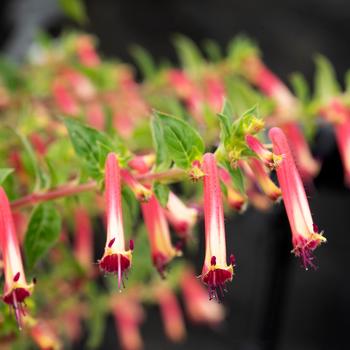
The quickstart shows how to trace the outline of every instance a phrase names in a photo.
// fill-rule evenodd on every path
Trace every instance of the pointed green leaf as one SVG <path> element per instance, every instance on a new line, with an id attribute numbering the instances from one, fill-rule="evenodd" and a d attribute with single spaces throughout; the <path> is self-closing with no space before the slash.
<path id="1" fill-rule="evenodd" d="M 0 185 L 2 184 L 11 173 L 13 173 L 14 169 L 12 168 L 1 168 L 0 171 Z"/>
<path id="2" fill-rule="evenodd" d="M 170 158 L 173 160 L 178 167 L 187 169 L 191 166 L 192 162 L 203 154 L 205 149 L 204 142 L 199 134 L 188 122 L 160 112 L 154 112 L 160 120 L 162 126 L 165 143 L 169 153 Z"/>
<path id="3" fill-rule="evenodd" d="M 165 185 L 158 182 L 155 182 L 153 187 L 154 193 L 162 207 L 164 207 L 167 205 L 168 201 L 169 194 L 170 190 L 168 186 Z"/>
<path id="4" fill-rule="evenodd" d="M 329 60 L 325 57 L 321 55 L 317 55 L 315 60 L 316 64 L 315 83 L 315 98 L 323 102 L 325 102 L 330 98 L 338 94 L 341 90 L 337 80 L 335 71 L 332 65 Z"/>
<path id="5" fill-rule="evenodd" d="M 24 244 L 24 249 L 27 266 L 31 270 L 41 257 L 42 258 L 55 243 L 59 236 L 61 229 L 61 219 L 59 214 L 51 203 L 42 203 L 35 208 L 32 214 L 25 237 Z"/>
<path id="6" fill-rule="evenodd" d="M 87 16 L 84 3 L 82 0 L 59 0 L 59 2 L 62 8 L 66 15 L 70 17 L 74 20 L 78 22 L 79 24 L 83 24 L 87 22 Z"/>
<path id="7" fill-rule="evenodd" d="M 291 77 L 291 83 L 293 87 L 295 94 L 301 102 L 305 104 L 306 103 L 310 100 L 310 90 L 307 82 L 304 76 L 300 73 L 293 73 Z"/>
<path id="8" fill-rule="evenodd" d="M 144 79 L 151 79 L 155 76 L 156 72 L 156 69 L 155 64 L 152 57 L 149 52 L 142 47 L 138 45 L 135 45 L 131 47 L 130 51 L 133 58 L 135 60 L 138 67 L 139 68 Z"/>

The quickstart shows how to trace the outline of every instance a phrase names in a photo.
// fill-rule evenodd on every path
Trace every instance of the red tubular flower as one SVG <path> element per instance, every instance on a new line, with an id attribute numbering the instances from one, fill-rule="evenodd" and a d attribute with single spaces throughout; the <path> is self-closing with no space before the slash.
<path id="1" fill-rule="evenodd" d="M 293 122 L 289 122 L 291 123 L 286 123 L 281 126 L 282 129 L 286 135 L 288 141 L 292 148 L 293 154 L 296 160 L 296 164 L 302 178 L 306 182 L 311 182 L 313 178 L 317 175 L 320 169 L 320 164 L 313 157 L 311 153 L 310 149 L 304 136 L 298 125 Z"/>
<path id="2" fill-rule="evenodd" d="M 301 258 L 304 268 L 308 269 L 309 266 L 315 268 L 313 261 L 312 251 L 316 249 L 321 243 L 326 241 L 326 238 L 319 232 L 317 227 L 313 222 L 305 192 L 301 179 L 295 164 L 293 158 L 286 136 L 280 128 L 273 127 L 269 132 L 269 136 L 273 144 L 273 149 L 276 154 L 283 155 L 284 159 L 280 166 L 276 170 L 279 183 L 282 191 L 282 195 L 292 232 L 293 251 L 295 255 Z"/>
<path id="3" fill-rule="evenodd" d="M 86 116 L 88 124 L 95 128 L 96 129 L 100 130 L 104 130 L 105 126 L 105 118 L 103 109 L 101 104 L 97 102 L 92 102 L 87 105 L 86 110 Z"/>
<path id="4" fill-rule="evenodd" d="M 245 162 L 240 162 L 247 176 L 249 176 L 252 180 L 256 182 L 262 191 L 264 193 L 273 201 L 279 200 L 281 196 L 281 191 L 270 178 L 262 163 L 257 158 L 252 158 Z"/>
<path id="5" fill-rule="evenodd" d="M 169 229 L 163 209 L 153 194 L 147 203 L 141 203 L 141 207 L 144 220 L 147 230 L 148 236 L 150 243 L 153 263 L 162 277 L 164 277 L 165 268 L 174 257 L 179 255 L 180 252 L 174 248 L 171 242 Z"/>
<path id="6" fill-rule="evenodd" d="M 324 119 L 333 124 L 334 127 L 335 135 L 343 165 L 344 170 L 344 174 L 345 184 L 350 187 L 350 111 L 344 104 L 341 100 L 334 98 L 328 105 L 320 110 L 320 112 Z"/>
<path id="7" fill-rule="evenodd" d="M 131 173 L 127 170 L 123 169 L 122 171 L 121 169 L 121 174 L 123 182 L 131 189 L 137 199 L 141 202 L 147 202 L 150 198 L 152 195 L 152 191 L 148 188 L 143 185 L 135 179 Z"/>
<path id="8" fill-rule="evenodd" d="M 207 100 L 208 104 L 214 112 L 218 113 L 222 110 L 225 94 L 225 87 L 223 83 L 219 77 L 217 76 L 208 76 L 205 80 L 204 82 L 205 86 L 205 99 Z"/>
<path id="9" fill-rule="evenodd" d="M 163 323 L 164 330 L 166 335 L 171 341 L 176 342 L 180 342 L 185 339 L 186 334 L 185 325 L 181 308 L 179 303 L 174 293 L 167 285 L 163 284 L 163 285 L 158 287 L 156 291 L 156 297 L 159 304 L 160 309 Z"/>
<path id="10" fill-rule="evenodd" d="M 350 187 L 350 118 L 345 121 L 345 122 L 337 124 L 334 126 L 336 139 L 341 157 L 343 165 L 345 182 L 348 187 Z"/>
<path id="11" fill-rule="evenodd" d="M 95 67 L 100 64 L 100 59 L 96 51 L 91 37 L 86 35 L 81 35 L 77 40 L 77 52 L 80 62 L 84 65 L 90 67 Z"/>
<path id="12" fill-rule="evenodd" d="M 197 210 L 193 208 L 188 207 L 172 192 L 170 191 L 167 206 L 166 204 L 165 214 L 169 222 L 173 227 L 176 232 L 180 238 L 186 239 L 191 233 L 192 229 L 196 223 L 198 214 Z"/>
<path id="13" fill-rule="evenodd" d="M 0 249 L 2 254 L 4 269 L 5 281 L 3 298 L 4 302 L 10 305 L 14 308 L 17 321 L 20 328 L 22 327 L 21 319 L 25 314 L 22 304 L 26 298 L 30 296 L 33 288 L 33 284 L 27 284 L 23 268 L 22 260 L 18 241 L 8 199 L 5 192 L 1 186 L 0 188 Z"/>
<path id="14" fill-rule="evenodd" d="M 234 188 L 233 188 L 232 184 L 232 180 L 230 175 L 227 170 L 223 168 L 219 168 L 220 177 L 221 181 L 225 184 L 227 191 L 227 200 L 230 207 L 242 213 L 246 208 L 247 200 L 246 202 L 246 197 L 244 196 Z"/>
<path id="15" fill-rule="evenodd" d="M 31 337 L 38 347 L 39 349 L 44 350 L 58 350 L 62 349 L 62 345 L 58 337 L 53 328 L 49 323 L 42 320 L 36 320 L 28 317 L 24 320 L 29 329 L 29 333 Z"/>
<path id="16" fill-rule="evenodd" d="M 186 269 L 183 273 L 180 282 L 182 292 L 186 310 L 187 313 L 192 322 L 196 323 L 213 325 L 214 326 L 223 321 L 225 316 L 225 311 L 222 304 L 217 303 L 213 303 L 208 300 L 207 292 L 200 282 L 199 282 L 194 273 L 190 268 L 190 270 Z"/>
<path id="17" fill-rule="evenodd" d="M 127 350 L 138 350 L 143 348 L 143 343 L 140 331 L 140 324 L 144 318 L 144 314 L 141 306 L 138 300 L 134 297 L 129 295 L 121 296 L 118 295 L 115 299 L 113 305 L 113 310 L 112 310 L 114 317 L 116 329 L 118 336 L 122 349 Z"/>
<path id="18" fill-rule="evenodd" d="M 107 237 L 104 255 L 99 262 L 99 265 L 102 270 L 108 273 L 118 273 L 118 286 L 120 289 L 124 274 L 131 266 L 133 245 L 133 241 L 130 241 L 130 250 L 125 250 L 125 243 L 122 212 L 121 191 L 121 177 L 118 159 L 114 153 L 109 153 L 106 160 L 105 171 L 105 197 L 107 209 Z"/>
<path id="19" fill-rule="evenodd" d="M 55 101 L 59 109 L 64 113 L 70 115 L 77 115 L 79 112 L 79 108 L 78 104 L 76 100 L 69 90 L 67 88 L 65 84 L 60 80 L 56 80 L 53 84 L 53 86 L 52 90 Z"/>
<path id="20" fill-rule="evenodd" d="M 77 260 L 83 268 L 87 271 L 91 271 L 93 264 L 93 231 L 91 225 L 89 214 L 85 208 L 81 207 L 76 209 L 74 217 L 75 223 L 75 233 L 74 250 L 74 254 Z"/>
<path id="21" fill-rule="evenodd" d="M 139 173 L 140 174 L 144 174 L 148 172 L 153 165 L 155 161 L 155 155 L 153 154 L 147 154 L 145 155 L 139 155 L 135 156 L 128 162 L 128 166 Z"/>
<path id="22" fill-rule="evenodd" d="M 203 158 L 202 168 L 205 174 L 203 181 L 204 185 L 204 206 L 205 228 L 205 244 L 206 248 L 205 255 L 205 259 L 201 276 L 202 280 L 208 287 L 209 295 L 210 299 L 219 299 L 217 288 L 223 296 L 223 289 L 226 283 L 232 280 L 233 274 L 233 254 L 230 258 L 230 264 L 227 266 L 226 255 L 226 243 L 222 197 L 219 180 L 219 175 L 216 161 L 214 155 L 210 153 L 206 153 Z"/>
<path id="23" fill-rule="evenodd" d="M 278 156 L 274 154 L 274 153 L 270 151 L 255 137 L 251 135 L 246 135 L 245 139 L 247 144 L 250 149 L 256 153 L 259 158 L 269 169 L 273 170 L 277 168 L 278 167 L 282 160 L 282 156 Z"/>

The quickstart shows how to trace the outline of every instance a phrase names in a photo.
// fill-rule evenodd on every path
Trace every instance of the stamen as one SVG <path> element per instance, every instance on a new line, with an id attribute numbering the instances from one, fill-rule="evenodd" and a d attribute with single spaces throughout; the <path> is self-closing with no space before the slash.
<path id="1" fill-rule="evenodd" d="M 20 272 L 17 272 L 15 276 L 13 277 L 13 281 L 16 282 L 19 280 L 20 276 Z"/>
<path id="2" fill-rule="evenodd" d="M 214 266 L 216 265 L 216 258 L 217 257 L 213 256 L 211 258 L 211 265 Z"/>
<path id="3" fill-rule="evenodd" d="M 113 245 L 115 241 L 115 238 L 114 238 L 110 240 L 108 244 L 108 246 L 110 249 Z"/>

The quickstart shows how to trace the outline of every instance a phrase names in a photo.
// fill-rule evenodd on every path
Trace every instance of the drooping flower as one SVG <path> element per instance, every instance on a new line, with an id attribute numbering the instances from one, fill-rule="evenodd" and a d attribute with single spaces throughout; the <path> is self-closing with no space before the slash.
<path id="1" fill-rule="evenodd" d="M 203 157 L 203 161 L 202 168 L 205 175 L 203 179 L 204 189 L 204 207 L 205 229 L 205 259 L 201 277 L 203 282 L 207 285 L 210 299 L 219 299 L 223 294 L 224 288 L 226 283 L 232 280 L 233 274 L 233 255 L 230 256 L 230 264 L 227 266 L 226 253 L 226 243 L 223 206 L 222 197 L 219 180 L 219 174 L 214 154 L 206 153 Z M 218 289 L 220 293 L 218 296 Z"/>
<path id="2" fill-rule="evenodd" d="M 293 154 L 295 158 L 297 167 L 301 176 L 303 180 L 307 183 L 311 182 L 318 173 L 320 169 L 320 164 L 313 157 L 308 144 L 299 126 L 295 122 L 286 123 L 280 126 L 285 133 L 292 150 Z"/>
<path id="3" fill-rule="evenodd" d="M 186 268 L 183 273 L 181 277 L 180 284 L 186 311 L 191 321 L 195 323 L 206 324 L 213 325 L 214 326 L 223 321 L 225 315 L 225 311 L 222 304 L 217 303 L 213 303 L 208 300 L 208 296 L 207 292 L 203 286 L 198 280 L 194 273 L 191 269 Z"/>
<path id="4" fill-rule="evenodd" d="M 153 194 L 147 203 L 141 203 L 141 207 L 144 220 L 146 227 L 151 248 L 151 252 L 153 263 L 162 277 L 164 277 L 165 269 L 166 267 L 172 259 L 181 253 L 172 245 L 170 235 L 168 224 L 163 209 L 154 195 Z"/>
<path id="5" fill-rule="evenodd" d="M 62 345 L 54 329 L 47 321 L 34 319 L 29 316 L 26 316 L 25 321 L 26 326 L 29 330 L 29 334 L 40 350 L 58 350 L 62 349 Z"/>
<path id="6" fill-rule="evenodd" d="M 81 64 L 82 64 L 88 67 L 95 67 L 100 64 L 100 59 L 97 53 L 96 52 L 93 41 L 91 36 L 86 35 L 81 35 L 77 40 L 76 45 L 77 53 Z"/>
<path id="7" fill-rule="evenodd" d="M 273 170 L 277 168 L 281 162 L 282 160 L 282 156 L 279 156 L 275 154 L 269 150 L 255 137 L 251 135 L 246 135 L 246 141 L 249 148 L 256 153 L 259 158 L 269 169 Z"/>
<path id="8" fill-rule="evenodd" d="M 160 309 L 163 323 L 164 331 L 166 335 L 171 341 L 176 342 L 181 342 L 186 337 L 186 332 L 184 320 L 181 308 L 175 294 L 170 287 L 164 283 L 156 287 L 155 293 Z"/>
<path id="9" fill-rule="evenodd" d="M 189 207 L 184 203 L 172 192 L 169 193 L 168 201 L 166 206 L 165 213 L 167 219 L 174 229 L 180 238 L 186 239 L 190 235 L 193 228 L 197 221 L 198 213 L 196 209 Z"/>
<path id="10" fill-rule="evenodd" d="M 70 115 L 76 115 L 78 114 L 80 109 L 77 101 L 73 95 L 69 90 L 66 85 L 62 79 L 56 79 L 53 84 L 52 91 L 55 102 L 60 110 L 64 113 Z"/>
<path id="11" fill-rule="evenodd" d="M 5 280 L 3 298 L 4 302 L 10 305 L 14 308 L 15 314 L 19 328 L 22 328 L 22 318 L 25 314 L 23 306 L 24 300 L 32 294 L 33 284 L 28 284 L 25 277 L 20 250 L 18 240 L 16 233 L 9 202 L 4 189 L 0 186 L 0 249 L 2 254 L 4 269 Z"/>
<path id="12" fill-rule="evenodd" d="M 269 131 L 269 136 L 273 144 L 273 150 L 276 154 L 283 155 L 283 161 L 276 171 L 278 179 L 282 192 L 283 201 L 285 206 L 292 233 L 293 252 L 296 256 L 301 258 L 302 263 L 305 269 L 312 267 L 316 267 L 313 261 L 314 258 L 312 253 L 321 243 L 326 241 L 326 238 L 319 232 L 318 227 L 314 224 L 305 192 L 302 181 L 299 174 L 294 161 L 286 136 L 280 128 L 274 127 Z"/>
<path id="13" fill-rule="evenodd" d="M 142 174 L 147 173 L 153 165 L 155 161 L 155 154 L 150 153 L 152 154 L 139 155 L 135 156 L 128 162 L 128 166 L 134 170 L 138 172 L 136 173 Z"/>
<path id="14" fill-rule="evenodd" d="M 129 171 L 125 169 L 122 169 L 121 172 L 122 179 L 125 184 L 129 187 L 134 194 L 137 200 L 141 202 L 147 202 L 150 198 L 152 195 L 152 191 L 148 188 L 137 181 Z"/>
<path id="15" fill-rule="evenodd" d="M 118 287 L 121 288 L 121 284 L 123 281 L 123 276 L 131 266 L 133 245 L 133 241 L 131 240 L 129 245 L 129 249 L 126 250 L 123 224 L 121 194 L 121 178 L 119 162 L 115 154 L 113 153 L 109 153 L 106 160 L 105 171 L 105 195 L 107 215 L 107 237 L 104 254 L 99 263 L 100 268 L 107 273 L 116 273 L 118 276 Z"/>
<path id="16" fill-rule="evenodd" d="M 245 196 L 236 190 L 232 185 L 232 180 L 230 175 L 227 170 L 223 168 L 219 168 L 219 172 L 221 181 L 225 184 L 227 191 L 227 200 L 230 207 L 242 213 L 246 208 L 247 204 L 247 200 Z"/>
<path id="17" fill-rule="evenodd" d="M 75 257 L 79 263 L 87 272 L 92 270 L 93 262 L 93 233 L 90 219 L 89 214 L 84 207 L 80 207 L 76 209 L 74 216 L 75 226 L 74 253 Z"/>
<path id="18" fill-rule="evenodd" d="M 281 195 L 281 191 L 270 178 L 269 175 L 264 167 L 263 163 L 259 160 L 255 158 L 251 158 L 247 161 L 241 161 L 240 164 L 243 168 L 247 176 L 258 185 L 262 192 L 266 194 L 272 201 L 276 201 L 280 199 Z"/>
<path id="19" fill-rule="evenodd" d="M 125 350 L 139 350 L 143 348 L 143 343 L 141 334 L 140 329 L 140 325 L 144 318 L 144 313 L 141 305 L 137 297 L 129 293 L 126 295 L 119 295 L 115 297 L 113 301 L 112 310 L 115 322 L 116 329 L 121 346 Z"/>

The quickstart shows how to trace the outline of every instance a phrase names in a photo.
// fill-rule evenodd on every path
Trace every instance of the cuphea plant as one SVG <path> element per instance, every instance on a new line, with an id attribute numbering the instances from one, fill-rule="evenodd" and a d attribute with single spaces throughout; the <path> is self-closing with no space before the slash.
<path id="1" fill-rule="evenodd" d="M 264 65 L 258 48 L 246 38 L 237 38 L 230 43 L 226 57 L 218 56 L 219 50 L 212 41 L 206 48 L 206 57 L 189 39 L 179 36 L 175 42 L 182 68 L 157 66 L 147 52 L 137 46 L 133 51 L 145 79 L 137 83 L 131 66 L 102 58 L 96 52 L 94 38 L 84 34 L 67 34 L 57 41 L 40 37 L 23 66 L 15 67 L 4 61 L 0 65 L 0 98 L 2 125 L 0 132 L 0 150 L 3 167 L 0 171 L 0 270 L 4 284 L 3 302 L 0 308 L 0 344 L 19 343 L 22 350 L 31 343 L 22 341 L 27 334 L 41 349 L 59 349 L 80 338 L 82 321 L 90 332 L 86 347 L 94 348 L 100 343 L 106 314 L 113 313 L 121 345 L 126 349 L 140 349 L 142 345 L 139 327 L 143 319 L 142 302 L 153 302 L 160 306 L 165 332 L 172 341 L 181 341 L 185 336 L 184 320 L 175 294 L 179 288 L 184 295 L 186 311 L 193 322 L 215 325 L 224 318 L 223 305 L 211 299 L 221 300 L 234 275 L 235 258 L 233 254 L 227 257 L 224 214 L 231 210 L 242 213 L 249 204 L 262 211 L 283 200 L 291 227 L 293 251 L 305 269 L 316 266 L 312 252 L 326 240 L 311 217 L 303 183 L 310 183 L 319 171 L 321 160 L 314 159 L 308 145 L 320 121 L 333 125 L 344 164 L 346 184 L 350 183 L 350 126 L 349 87 L 341 92 L 330 63 L 322 56 L 317 59 L 315 94 L 312 98 L 301 75 L 294 75 L 295 95 Z M 188 260 L 202 235 L 205 241 L 203 271 L 195 271 Z M 197 232 L 197 222 L 204 215 L 205 232 Z M 277 183 L 269 176 L 273 171 L 277 173 Z M 105 246 L 99 245 L 106 236 Z"/>

